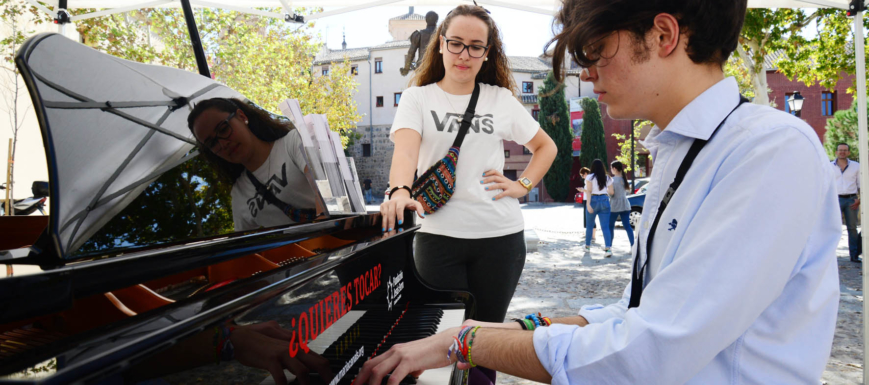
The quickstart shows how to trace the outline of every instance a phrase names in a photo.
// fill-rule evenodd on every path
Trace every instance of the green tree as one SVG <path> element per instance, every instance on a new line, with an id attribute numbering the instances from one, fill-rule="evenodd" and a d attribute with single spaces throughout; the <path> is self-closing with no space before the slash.
<path id="1" fill-rule="evenodd" d="M 631 145 L 630 136 L 618 133 L 613 133 L 612 136 L 616 139 L 619 146 L 620 153 L 614 157 L 625 166 L 625 170 L 628 171 L 632 170 Z M 639 143 L 642 128 L 646 126 L 653 126 L 652 122 L 647 120 L 633 121 L 634 140 L 633 153 L 634 159 L 638 159 L 641 151 L 641 147 Z"/>
<path id="2" fill-rule="evenodd" d="M 855 98 L 850 109 L 838 111 L 835 113 L 833 118 L 827 120 L 825 137 L 824 138 L 824 146 L 828 156 L 833 160 L 836 156 L 835 152 L 839 143 L 849 144 L 851 150 L 850 159 L 855 161 L 859 161 L 858 136 L 857 103 Z"/>
<path id="3" fill-rule="evenodd" d="M 569 108 L 564 93 L 564 85 L 556 81 L 552 72 L 550 71 L 538 93 L 540 108 L 538 118 L 540 126 L 555 142 L 557 149 L 556 158 L 543 179 L 548 194 L 557 202 L 565 202 L 570 194 L 570 174 L 572 166 L 572 141 L 573 137 L 570 122 Z"/>
<path id="4" fill-rule="evenodd" d="M 847 17 L 844 10 L 834 9 L 818 9 L 810 13 L 803 9 L 778 8 L 772 9 L 753 8 L 748 10 L 735 54 L 741 61 L 741 65 L 750 78 L 755 97 L 754 103 L 770 105 L 766 72 L 764 65 L 765 58 L 773 54 L 778 55 L 773 63 L 781 73 L 791 79 L 796 79 L 810 86 L 818 83 L 825 88 L 832 89 L 843 75 L 856 73 L 853 50 L 848 41 L 852 34 L 850 30 L 852 20 Z M 804 33 L 803 29 L 814 24 L 818 33 L 811 35 Z M 853 93 L 853 87 L 848 91 Z"/>
<path id="5" fill-rule="evenodd" d="M 585 167 L 590 167 L 592 163 L 595 159 L 601 159 L 604 163 L 608 162 L 603 122 L 599 105 L 597 100 L 592 98 L 582 98 L 580 104 L 584 112 L 583 117 L 581 139 L 582 145 L 580 157 L 580 163 Z"/>

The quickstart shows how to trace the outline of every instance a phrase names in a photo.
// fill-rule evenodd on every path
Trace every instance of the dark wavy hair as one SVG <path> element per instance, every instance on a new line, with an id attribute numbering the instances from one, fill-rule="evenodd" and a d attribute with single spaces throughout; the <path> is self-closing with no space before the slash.
<path id="1" fill-rule="evenodd" d="M 440 45 L 439 36 L 445 36 L 451 22 L 456 16 L 473 16 L 485 22 L 489 30 L 487 45 L 490 47 L 488 51 L 488 61 L 484 61 L 476 77 L 476 82 L 502 87 L 507 89 L 516 94 L 517 89 L 503 45 L 499 29 L 488 13 L 484 8 L 474 5 L 460 5 L 451 11 L 438 27 L 425 50 L 425 54 L 410 83 L 419 87 L 438 82 L 445 77 L 443 54 L 439 52 Z"/>
<path id="2" fill-rule="evenodd" d="M 591 172 L 598 184 L 599 189 L 603 190 L 606 189 L 607 175 L 603 162 L 599 159 L 595 159 L 592 163 Z"/>
<path id="3" fill-rule="evenodd" d="M 611 167 L 618 171 L 621 175 L 623 182 L 625 191 L 626 190 L 630 190 L 630 187 L 624 173 L 624 165 L 619 161 L 614 161 L 611 163 Z"/>
<path id="4" fill-rule="evenodd" d="M 737 47 L 739 37 L 746 14 L 747 0 L 565 0 L 553 23 L 554 37 L 546 46 L 546 52 L 554 42 L 555 46 L 552 52 L 553 67 L 556 79 L 561 81 L 563 64 L 567 54 L 581 67 L 590 67 L 597 62 L 584 54 L 583 48 L 611 32 L 623 30 L 632 34 L 631 48 L 636 57 L 645 52 L 645 35 L 653 26 L 654 19 L 658 14 L 665 13 L 672 15 L 678 20 L 680 29 L 688 39 L 687 54 L 693 62 L 698 64 L 713 63 L 723 65 Z"/>
<path id="5" fill-rule="evenodd" d="M 197 118 L 204 112 L 211 109 L 231 113 L 241 110 L 248 117 L 248 127 L 255 137 L 266 142 L 273 142 L 285 136 L 296 127 L 288 120 L 284 120 L 252 103 L 233 98 L 213 98 L 198 102 L 188 116 L 188 127 L 193 134 L 193 125 Z M 200 142 L 197 137 L 198 148 L 201 154 L 217 168 L 218 173 L 223 181 L 233 185 L 245 169 L 243 165 L 232 163 L 216 155 Z"/>

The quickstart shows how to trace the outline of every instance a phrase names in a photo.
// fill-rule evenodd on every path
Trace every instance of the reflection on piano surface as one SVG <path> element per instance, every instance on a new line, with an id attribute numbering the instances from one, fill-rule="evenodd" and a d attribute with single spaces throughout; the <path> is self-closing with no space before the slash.
<path id="1" fill-rule="evenodd" d="M 51 219 L 17 241 L 6 239 L 0 259 L 14 274 L 0 279 L 0 381 L 54 384 L 81 383 L 178 384 L 197 383 L 272 384 L 305 372 L 310 384 L 350 384 L 364 361 L 398 343 L 419 339 L 459 324 L 473 313 L 473 298 L 465 292 L 435 290 L 420 281 L 413 265 L 412 242 L 416 228 L 410 219 L 399 231 L 382 234 L 379 214 L 336 215 L 310 223 L 298 223 L 242 232 L 227 231 L 215 208 L 228 202 L 193 194 L 176 208 L 169 198 L 179 178 L 198 185 L 198 195 L 210 186 L 202 173 L 210 173 L 193 154 L 183 116 L 193 101 L 214 96 L 238 96 L 232 91 L 198 75 L 166 68 L 119 61 L 52 33 L 33 37 L 15 58 L 31 93 L 48 146 L 52 192 Z M 143 152 L 132 155 L 104 179 L 90 179 L 97 187 L 70 178 L 69 174 L 82 176 L 80 159 L 90 160 L 90 148 L 69 145 L 62 140 L 82 133 L 110 135 L 127 128 L 120 136 L 131 136 Z M 146 102 L 110 103 L 119 84 L 131 84 L 141 76 L 151 76 L 148 85 L 172 84 L 142 96 Z M 421 384 L 458 383 L 462 377 L 449 366 L 406 381 Z M 234 360 L 217 351 L 229 329 Z M 155 154 L 172 156 L 153 165 L 136 163 Z M 22 265 L 40 266 L 39 271 L 21 274 Z M 76 119 L 95 111 L 111 117 Z M 117 181 L 131 182 L 126 188 L 113 185 Z M 122 126 L 135 120 L 136 129 Z M 93 71 L 107 62 L 105 71 Z M 124 175 L 135 168 L 138 175 Z M 153 144 L 147 140 L 167 139 Z"/>

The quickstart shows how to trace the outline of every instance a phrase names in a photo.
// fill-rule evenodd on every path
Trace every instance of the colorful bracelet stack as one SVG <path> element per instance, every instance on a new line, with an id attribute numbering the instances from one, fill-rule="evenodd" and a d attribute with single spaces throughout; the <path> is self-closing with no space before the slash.
<path id="1" fill-rule="evenodd" d="M 552 324 L 551 320 L 547 317 L 543 317 L 540 312 L 536 315 L 532 314 L 527 315 L 522 319 L 516 318 L 512 321 L 518 322 L 523 330 L 534 330 L 538 327 L 546 326 L 550 326 Z"/>
<path id="2" fill-rule="evenodd" d="M 216 364 L 218 364 L 222 361 L 231 361 L 234 356 L 234 348 L 230 340 L 230 335 L 235 328 L 224 325 L 220 326 L 216 326 L 213 341 L 215 348 L 216 356 L 215 354 Z"/>
<path id="3" fill-rule="evenodd" d="M 453 337 L 454 341 L 448 351 L 448 360 L 452 363 L 452 355 L 455 354 L 459 362 L 466 363 L 473 367 L 477 366 L 473 362 L 471 356 L 471 350 L 476 333 L 480 326 L 473 327 L 471 326 L 467 326 L 462 328 L 456 337 Z"/>

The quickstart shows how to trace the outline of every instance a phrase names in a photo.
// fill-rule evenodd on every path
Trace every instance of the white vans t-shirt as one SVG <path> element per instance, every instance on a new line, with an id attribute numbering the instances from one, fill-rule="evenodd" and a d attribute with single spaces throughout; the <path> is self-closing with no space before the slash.
<path id="1" fill-rule="evenodd" d="M 517 199 L 508 197 L 493 202 L 492 198 L 503 190 L 486 191 L 480 182 L 485 171 L 494 169 L 502 172 L 505 162 L 503 140 L 510 140 L 523 145 L 532 139 L 539 130 L 539 125 L 508 89 L 480 83 L 480 93 L 475 111 L 475 117 L 462 144 L 457 165 L 457 176 L 455 190 L 450 200 L 436 212 L 421 220 L 421 232 L 460 238 L 473 239 L 496 237 L 515 233 L 524 230 L 523 219 Z M 422 135 L 417 172 L 419 176 L 444 157 L 458 134 L 461 120 L 472 95 L 453 95 L 445 93 L 436 83 L 421 87 L 412 87 L 404 91 L 390 132 L 390 138 L 394 140 L 394 133 L 401 129 L 413 129 Z"/>
<path id="2" fill-rule="evenodd" d="M 277 198 L 295 208 L 304 209 L 315 208 L 315 201 L 312 189 L 304 173 L 307 164 L 299 131 L 294 129 L 285 136 L 275 141 L 268 158 L 256 171 L 252 172 L 256 179 L 272 191 Z M 241 173 L 231 190 L 233 219 L 235 230 L 240 231 L 295 223 L 277 207 L 271 204 L 258 192 L 245 173 Z"/>

